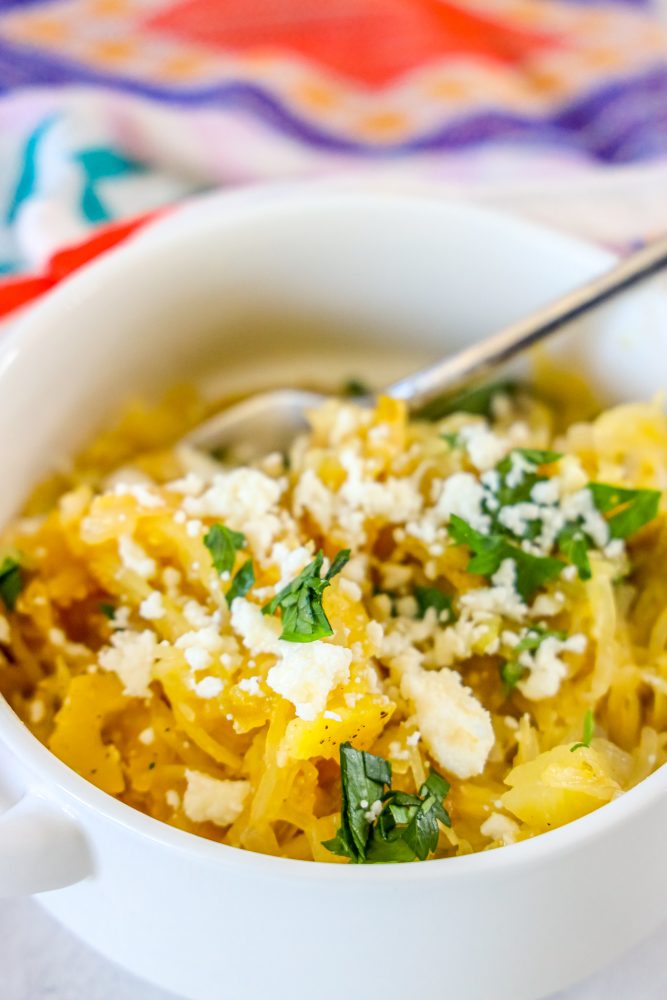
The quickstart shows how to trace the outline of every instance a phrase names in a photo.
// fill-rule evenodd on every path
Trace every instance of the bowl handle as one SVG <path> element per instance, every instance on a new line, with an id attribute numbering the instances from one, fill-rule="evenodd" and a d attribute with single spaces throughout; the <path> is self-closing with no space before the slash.
<path id="1" fill-rule="evenodd" d="M 0 817 L 0 898 L 38 893 L 71 885 L 87 877 L 93 870 L 92 860 L 84 834 L 68 814 L 50 802 L 32 793 L 28 793 Z"/>

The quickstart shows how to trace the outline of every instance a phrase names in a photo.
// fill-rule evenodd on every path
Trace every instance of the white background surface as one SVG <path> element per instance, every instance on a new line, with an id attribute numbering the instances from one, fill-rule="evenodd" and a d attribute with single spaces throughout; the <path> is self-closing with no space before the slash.
<path id="1" fill-rule="evenodd" d="M 60 927 L 31 900 L 0 901 L 0 1000 L 176 1000 L 172 996 L 130 977 L 86 948 Z M 667 923 L 658 932 L 632 952 L 585 983 L 551 1000 L 663 1000 L 667 995 Z M 225 997 L 222 991 L 219 1000 L 266 1000 L 262 998 Z M 349 1000 L 359 1000 L 350 993 Z"/>

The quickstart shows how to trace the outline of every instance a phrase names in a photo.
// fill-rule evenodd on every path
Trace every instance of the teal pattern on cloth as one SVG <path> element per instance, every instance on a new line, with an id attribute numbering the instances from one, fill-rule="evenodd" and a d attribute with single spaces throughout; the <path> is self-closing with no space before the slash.
<path id="1" fill-rule="evenodd" d="M 145 165 L 129 159 L 121 153 L 109 148 L 100 147 L 81 151 L 74 156 L 74 160 L 80 164 L 85 178 L 81 200 L 81 212 L 85 219 L 92 223 L 110 221 L 112 217 L 97 189 L 98 181 L 146 172 Z"/>
<path id="2" fill-rule="evenodd" d="M 15 222 L 20 206 L 33 195 L 38 181 L 38 177 L 36 161 L 38 149 L 42 140 L 55 121 L 58 116 L 49 116 L 36 127 L 27 138 L 23 154 L 23 159 L 19 176 L 14 193 L 6 214 L 6 221 L 9 225 Z"/>

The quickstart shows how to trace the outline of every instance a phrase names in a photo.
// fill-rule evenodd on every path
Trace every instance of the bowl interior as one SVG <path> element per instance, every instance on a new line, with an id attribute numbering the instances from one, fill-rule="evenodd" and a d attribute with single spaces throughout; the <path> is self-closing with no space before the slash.
<path id="1" fill-rule="evenodd" d="M 376 386 L 431 359 L 486 335 L 609 266 L 612 256 L 585 244 L 490 212 L 425 199 L 325 193 L 320 189 L 252 201 L 222 194 L 191 208 L 75 275 L 22 319 L 0 345 L 0 434 L 5 465 L 4 488 L 0 496 L 0 520 L 12 515 L 31 486 L 90 437 L 131 394 L 156 392 L 176 381 L 199 379 L 211 392 L 271 382 L 330 381 L 347 374 L 366 376 Z M 646 288 L 597 314 L 596 319 L 563 335 L 551 350 L 592 380 L 610 400 L 649 396 L 667 383 L 667 298 Z"/>

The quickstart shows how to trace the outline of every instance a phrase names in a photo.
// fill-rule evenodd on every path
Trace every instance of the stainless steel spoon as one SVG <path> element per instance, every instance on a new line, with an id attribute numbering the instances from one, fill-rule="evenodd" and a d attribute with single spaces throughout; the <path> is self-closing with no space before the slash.
<path id="1" fill-rule="evenodd" d="M 604 274 L 482 341 L 464 349 L 394 383 L 383 390 L 383 394 L 406 401 L 411 412 L 418 413 L 439 399 L 476 383 L 500 366 L 626 290 L 667 268 L 667 238 L 661 238 L 648 246 L 632 253 Z M 195 428 L 184 440 L 184 444 L 206 451 L 251 444 L 253 453 L 258 455 L 285 450 L 297 434 L 307 427 L 307 411 L 322 403 L 328 397 L 318 393 L 286 388 L 260 393 L 222 411 Z"/>

